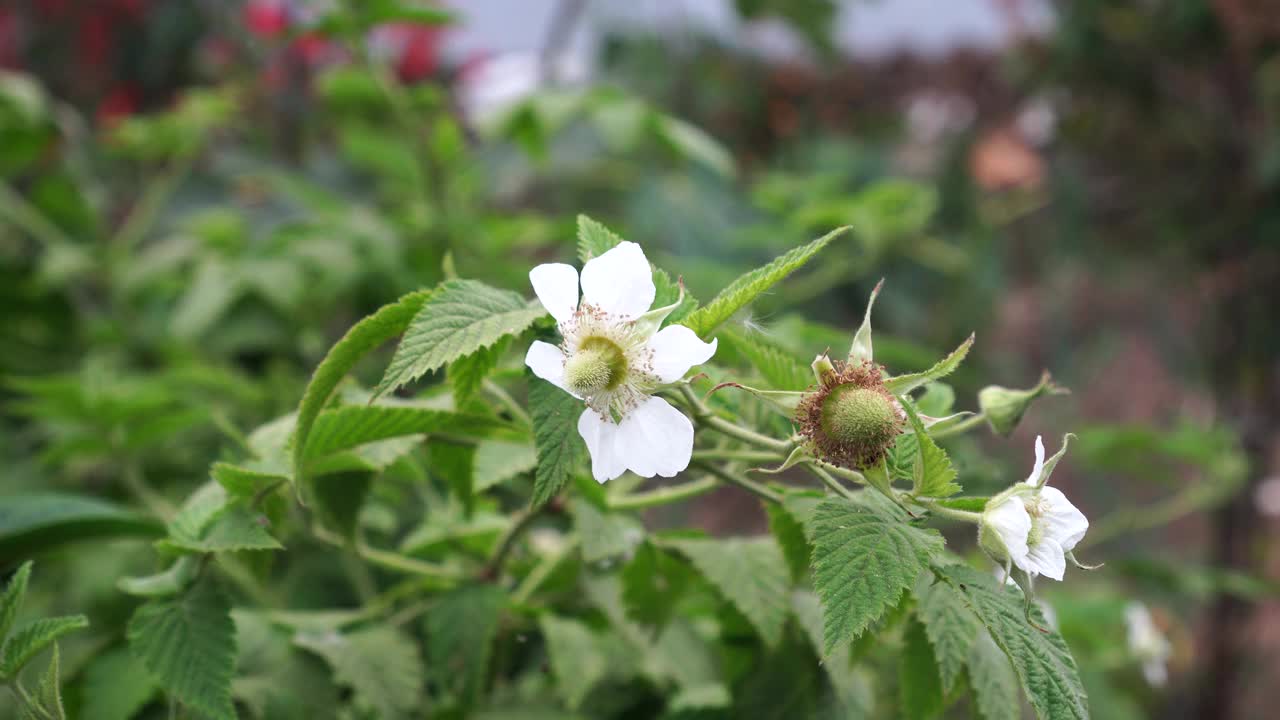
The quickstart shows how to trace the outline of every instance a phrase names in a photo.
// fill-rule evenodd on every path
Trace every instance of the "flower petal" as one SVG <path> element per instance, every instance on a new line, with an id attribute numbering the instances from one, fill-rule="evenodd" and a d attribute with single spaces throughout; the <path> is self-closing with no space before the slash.
<path id="1" fill-rule="evenodd" d="M 986 529 L 994 531 L 1013 563 L 1021 568 L 1028 552 L 1027 538 L 1031 530 L 1031 519 L 1022 500 L 1015 495 L 985 509 L 982 519 Z"/>
<path id="2" fill-rule="evenodd" d="M 632 242 L 623 242 L 586 263 L 581 274 L 581 285 L 585 302 L 619 319 L 633 319 L 645 313 L 653 303 L 656 292 L 652 277 L 652 270 L 640 246 Z"/>
<path id="3" fill-rule="evenodd" d="M 580 397 L 568 389 L 564 383 L 564 367 L 566 358 L 559 347 L 542 341 L 534 341 L 527 352 L 525 360 L 526 365 L 531 368 L 535 375 L 563 389 L 576 397 Z"/>
<path id="4" fill-rule="evenodd" d="M 620 426 L 610 420 L 604 418 L 594 410 L 588 408 L 579 416 L 578 431 L 588 448 L 592 463 L 592 474 L 598 483 L 603 483 L 622 475 L 626 470 L 626 458 L 619 448 Z"/>
<path id="5" fill-rule="evenodd" d="M 626 414 L 619 427 L 618 447 L 626 459 L 626 467 L 641 477 L 652 477 L 656 474 L 665 477 L 672 477 L 687 468 L 692 454 L 694 431 L 691 420 L 660 397 L 650 397 Z"/>
<path id="6" fill-rule="evenodd" d="M 1045 457 L 1045 450 L 1041 436 L 1037 436 L 1035 443 L 1035 462 L 1032 470 L 1026 481 L 1022 484 L 1034 486 L 1039 483 L 1039 479 L 1044 467 Z"/>
<path id="7" fill-rule="evenodd" d="M 1062 581 L 1065 570 L 1065 553 L 1057 541 L 1045 536 L 1039 543 L 1029 547 L 1027 555 L 1020 567 L 1029 573 L 1037 573 L 1058 581 Z"/>
<path id="8" fill-rule="evenodd" d="M 1084 514 L 1072 504 L 1060 490 L 1046 485 L 1040 491 L 1040 502 L 1043 509 L 1041 519 L 1044 524 L 1044 535 L 1058 542 L 1065 551 L 1071 551 L 1087 532 L 1089 523 Z"/>
<path id="9" fill-rule="evenodd" d="M 530 281 L 540 302 L 558 323 L 563 323 L 572 317 L 578 306 L 578 288 L 579 280 L 577 271 L 573 266 L 559 263 L 540 264 L 529 272 Z"/>
<path id="10" fill-rule="evenodd" d="M 671 325 L 657 332 L 650 340 L 648 346 L 652 351 L 652 372 L 663 382 L 673 382 L 680 379 L 692 367 L 708 361 L 715 354 L 718 344 L 717 338 L 709 343 L 702 341 L 692 329 L 682 325 Z"/>

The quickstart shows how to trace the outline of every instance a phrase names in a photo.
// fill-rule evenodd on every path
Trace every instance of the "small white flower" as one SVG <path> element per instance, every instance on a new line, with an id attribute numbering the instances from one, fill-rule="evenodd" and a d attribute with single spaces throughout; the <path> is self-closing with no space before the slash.
<path id="1" fill-rule="evenodd" d="M 1087 518 L 1058 489 L 1046 486 L 1045 453 L 1042 439 L 1037 437 L 1035 447 L 1036 462 L 1028 479 L 992 499 L 983 513 L 983 539 L 986 544 L 1004 558 L 1033 577 L 1043 575 L 1059 581 L 1063 579 L 1067 555 L 1084 536 L 1089 526 Z"/>
<path id="2" fill-rule="evenodd" d="M 1164 686 L 1168 680 L 1167 662 L 1172 652 L 1172 646 L 1155 624 L 1147 607 L 1143 603 L 1134 602 L 1125 607 L 1125 616 L 1129 649 L 1142 664 L 1143 673 L 1148 683 L 1154 687 Z"/>
<path id="3" fill-rule="evenodd" d="M 657 330 L 674 305 L 649 311 L 656 293 L 649 264 L 639 244 L 624 242 L 586 263 L 581 274 L 567 264 L 542 264 L 530 271 L 530 279 L 538 299 L 556 320 L 563 339 L 559 346 L 536 340 L 527 352 L 526 363 L 537 376 L 584 400 L 588 407 L 579 418 L 578 429 L 590 452 L 594 479 L 603 483 L 629 470 L 643 477 L 671 477 L 687 468 L 692 452 L 694 429 L 689 419 L 661 398 L 651 396 L 661 385 L 679 380 L 692 367 L 707 361 L 716 352 L 717 342 L 704 343 L 690 328 L 676 324 Z"/>

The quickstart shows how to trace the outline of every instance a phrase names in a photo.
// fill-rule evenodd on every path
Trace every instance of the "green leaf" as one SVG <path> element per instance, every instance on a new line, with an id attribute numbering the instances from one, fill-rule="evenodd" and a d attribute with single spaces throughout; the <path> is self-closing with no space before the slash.
<path id="1" fill-rule="evenodd" d="M 885 280 L 881 279 L 874 288 L 868 300 L 863 321 L 853 340 L 847 362 L 854 363 L 860 363 L 866 361 L 873 361 L 874 357 L 873 348 L 871 318 L 874 303 L 884 284 Z"/>
<path id="2" fill-rule="evenodd" d="M 622 242 L 622 238 L 597 221 L 585 215 L 579 215 L 577 219 L 578 255 L 581 262 L 585 264 L 589 260 L 602 254 Z"/>
<path id="3" fill-rule="evenodd" d="M 226 490 L 229 495 L 238 498 L 251 498 L 261 491 L 277 483 L 288 480 L 287 475 L 278 472 L 274 472 L 223 462 L 216 462 L 210 468 L 211 477 Z"/>
<path id="4" fill-rule="evenodd" d="M 872 717 L 875 698 L 866 674 L 852 663 L 850 652 L 842 652 L 829 655 L 821 661 L 836 692 L 837 700 L 847 717 Z M 792 607 L 800 628 L 816 652 L 822 656 L 824 642 L 823 638 L 824 628 L 823 611 L 818 597 L 810 592 L 800 591 L 793 594 Z M 840 717 L 834 714 L 830 717 Z"/>
<path id="5" fill-rule="evenodd" d="M 891 393 L 904 396 L 921 386 L 940 379 L 954 372 L 967 355 L 974 342 L 974 335 L 971 335 L 950 354 L 930 368 L 922 372 L 903 375 L 886 379 L 885 386 Z"/>
<path id="6" fill-rule="evenodd" d="M 967 608 L 959 592 L 949 584 L 931 581 L 933 576 L 925 576 L 916 586 L 917 612 L 933 649 L 933 653 L 938 665 L 943 691 L 949 695 L 963 672 L 976 638 L 980 632 L 985 633 L 978 618 Z"/>
<path id="7" fill-rule="evenodd" d="M 676 607 L 693 574 L 687 563 L 650 542 L 644 542 L 637 549 L 630 562 L 623 566 L 620 575 L 622 600 L 628 617 L 635 622 L 648 627 L 663 628 L 671 620 Z"/>
<path id="8" fill-rule="evenodd" d="M 571 709 L 577 709 L 593 687 L 608 674 L 609 657 L 593 632 L 584 624 L 575 620 L 560 618 L 548 614 L 541 618 L 539 624 L 546 643 L 551 667 L 556 679 L 560 694 Z"/>
<path id="9" fill-rule="evenodd" d="M 476 445 L 452 442 L 445 440 L 434 440 L 428 447 L 430 467 L 433 473 L 444 480 L 453 493 L 462 503 L 469 517 L 474 508 L 474 493 Z"/>
<path id="10" fill-rule="evenodd" d="M 927 433 L 912 403 L 900 397 L 900 405 L 906 413 L 914 431 L 916 455 L 912 470 L 913 491 L 915 495 L 926 497 L 944 497 L 953 495 L 963 489 L 953 481 L 957 474 L 946 453 Z"/>
<path id="11" fill-rule="evenodd" d="M 251 550 L 275 550 L 284 548 L 265 528 L 270 524 L 265 515 L 251 510 L 241 502 L 223 507 L 202 526 L 197 527 L 179 522 L 182 516 L 176 517 L 170 528 L 170 537 L 160 543 L 163 547 L 196 553 L 233 552 Z"/>
<path id="12" fill-rule="evenodd" d="M 24 625 L 14 632 L 5 642 L 3 648 L 3 657 L 0 661 L 0 678 L 10 678 L 16 675 L 25 665 L 32 658 L 56 639 L 70 632 L 88 627 L 90 621 L 83 615 L 75 615 L 34 620 Z"/>
<path id="13" fill-rule="evenodd" d="M 534 432 L 537 457 L 534 492 L 531 502 L 533 506 L 540 506 L 556 495 L 577 470 L 586 455 L 586 447 L 577 430 L 577 422 L 584 408 L 581 402 L 559 388 L 545 381 L 534 380 L 529 388 L 529 403 Z"/>
<path id="14" fill-rule="evenodd" d="M 474 704 L 485 683 L 493 645 L 507 600 L 504 591 L 499 587 L 487 584 L 458 588 L 441 597 L 425 617 L 429 670 L 440 685 L 448 689 L 468 705 Z"/>
<path id="15" fill-rule="evenodd" d="M 805 389 L 814 384 L 814 377 L 810 368 L 792 356 L 792 354 L 761 334 L 757 333 L 750 336 L 735 328 L 724 328 L 718 334 L 721 339 L 726 341 L 752 365 L 766 381 L 770 389 L 792 391 Z"/>
<path id="16" fill-rule="evenodd" d="M 339 451 L 386 439 L 415 435 L 439 433 L 457 437 L 519 437 L 522 433 L 514 426 L 496 417 L 464 414 L 418 407 L 350 405 L 324 411 L 318 416 L 308 440 L 308 445 L 301 458 L 306 465 Z"/>
<path id="17" fill-rule="evenodd" d="M 60 689 L 60 654 L 58 645 L 54 643 L 50 663 L 37 689 L 35 698 L 43 710 L 48 720 L 66 720 L 66 714 L 63 704 Z"/>
<path id="18" fill-rule="evenodd" d="M 811 523 L 811 534 L 814 539 L 814 587 L 823 601 L 825 650 L 829 655 L 840 645 L 857 637 L 888 609 L 898 603 L 904 591 L 912 586 L 932 555 L 943 550 L 943 540 L 936 531 L 917 528 L 907 523 L 905 514 L 888 506 L 867 501 L 857 502 L 842 497 L 829 497 L 818 506 Z"/>
<path id="19" fill-rule="evenodd" d="M 22 564 L 12 577 L 0 598 L 0 647 L 8 635 L 13 626 L 24 599 L 33 565 L 32 561 L 28 560 Z"/>
<path id="20" fill-rule="evenodd" d="M 161 523 L 111 503 L 83 496 L 55 493 L 38 493 L 0 497 L 0 567 L 8 567 L 20 560 L 69 542 L 135 537 L 139 538 L 158 537 L 165 531 Z"/>
<path id="21" fill-rule="evenodd" d="M 475 492 L 481 492 L 500 484 L 516 476 L 534 469 L 537 465 L 537 451 L 531 443 L 513 443 L 501 441 L 486 441 L 478 442 L 475 460 Z"/>
<path id="22" fill-rule="evenodd" d="M 588 501 L 575 498 L 570 502 L 570 509 L 580 541 L 582 556 L 587 563 L 596 563 L 629 554 L 644 538 L 643 526 L 633 517 L 625 514 L 604 512 Z"/>
<path id="23" fill-rule="evenodd" d="M 926 385 L 923 393 L 914 401 L 918 412 L 924 415 L 940 418 L 951 414 L 955 400 L 955 392 L 950 385 L 940 382 L 931 382 Z"/>
<path id="24" fill-rule="evenodd" d="M 348 634 L 301 634 L 294 639 L 296 644 L 322 657 L 333 669 L 336 682 L 354 690 L 357 706 L 375 711 L 382 720 L 392 720 L 409 717 L 418 706 L 423 687 L 424 668 L 418 648 L 409 635 L 389 626 L 375 626 Z"/>
<path id="25" fill-rule="evenodd" d="M 315 477 L 311 482 L 312 493 L 317 513 L 324 523 L 344 537 L 350 539 L 354 536 L 360 512 L 372 484 L 373 473 L 355 470 L 348 472 L 329 473 Z"/>
<path id="26" fill-rule="evenodd" d="M 383 377 L 373 393 L 375 399 L 455 360 L 492 345 L 506 336 L 521 332 L 547 313 L 538 302 L 529 303 L 517 293 L 494 288 L 474 280 L 455 279 L 443 283 L 421 308 L 410 324 Z"/>
<path id="27" fill-rule="evenodd" d="M 1022 593 L 1016 588 L 998 586 L 990 575 L 965 566 L 950 566 L 935 569 L 936 575 L 959 590 L 969 608 L 974 611 L 1014 666 L 1023 689 L 1039 717 L 1046 720 L 1084 720 L 1089 717 L 1086 695 L 1075 662 L 1060 635 L 1035 628 L 1026 620 Z M 1037 608 L 1032 607 L 1033 618 L 1043 627 L 1047 624 Z"/>
<path id="28" fill-rule="evenodd" d="M 152 601 L 138 608 L 129 623 L 127 632 L 130 648 L 162 688 L 174 698 L 214 720 L 236 720 L 230 692 L 236 657 L 236 638 L 227 597 L 214 581 L 206 579 L 194 585 L 183 597 L 168 601 Z"/>
<path id="29" fill-rule="evenodd" d="M 904 646 L 900 657 L 899 680 L 900 700 L 904 718 L 924 720 L 938 716 L 944 705 L 938 667 L 930 644 L 922 624 L 916 619 L 908 624 L 904 636 Z"/>
<path id="30" fill-rule="evenodd" d="M 494 370 L 501 354 L 502 342 L 493 346 L 481 349 L 459 358 L 449 363 L 446 375 L 452 387 L 455 407 L 462 408 L 477 393 L 488 375 Z"/>
<path id="31" fill-rule="evenodd" d="M 683 322 L 700 336 L 706 336 L 761 294 L 808 262 L 833 239 L 849 228 L 843 226 L 818 239 L 787 252 L 770 263 L 739 277 L 707 304 L 689 315 Z"/>
<path id="32" fill-rule="evenodd" d="M 787 561 L 793 582 L 799 582 L 808 574 L 811 560 L 812 548 L 806 536 L 803 524 L 781 504 L 766 504 L 765 507 L 771 532 L 777 541 Z"/>
<path id="33" fill-rule="evenodd" d="M 776 542 L 771 537 L 719 539 L 671 540 L 666 543 L 686 555 L 701 574 L 706 577 L 719 593 L 749 620 L 766 644 L 776 646 L 781 639 L 783 629 L 790 611 L 790 581 L 787 563 Z"/>
<path id="34" fill-rule="evenodd" d="M 1018 687 L 1018 679 L 1010 662 L 985 629 L 980 629 L 967 658 L 968 676 L 978 714 L 985 720 L 1019 720 L 1022 716 L 1022 704 Z"/>
<path id="35" fill-rule="evenodd" d="M 178 594 L 197 578 L 200 559 L 189 554 L 179 558 L 166 570 L 152 575 L 140 577 L 121 577 L 116 584 L 118 589 L 127 594 L 143 597 L 165 597 Z"/>
<path id="36" fill-rule="evenodd" d="M 293 460 L 295 468 L 301 468 L 312 427 L 336 387 L 361 358 L 388 340 L 404 333 L 418 312 L 432 295 L 431 291 L 419 291 L 402 296 L 397 302 L 384 306 L 352 327 L 331 349 L 315 370 L 304 393 L 298 409 L 294 439 Z"/>
<path id="37" fill-rule="evenodd" d="M 128 720 L 133 717 L 154 698 L 160 688 L 138 659 L 123 646 L 96 657 L 90 661 L 84 672 L 84 678 L 80 685 L 80 706 L 81 720 Z"/>

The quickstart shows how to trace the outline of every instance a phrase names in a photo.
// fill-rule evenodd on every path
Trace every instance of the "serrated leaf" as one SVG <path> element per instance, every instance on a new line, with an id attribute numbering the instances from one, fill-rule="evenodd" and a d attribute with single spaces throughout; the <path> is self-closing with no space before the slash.
<path id="1" fill-rule="evenodd" d="M 837 236 L 846 231 L 847 227 L 837 229 L 818 239 L 789 251 L 768 264 L 741 276 L 718 294 L 714 299 L 688 316 L 683 323 L 700 336 L 706 336 L 761 294 L 802 266 L 810 260 Z"/>
<path id="2" fill-rule="evenodd" d="M 251 498 L 259 492 L 277 483 L 288 480 L 288 476 L 278 472 L 274 472 L 223 462 L 216 462 L 211 467 L 210 473 L 212 478 L 227 491 L 230 496 L 242 498 Z"/>
<path id="3" fill-rule="evenodd" d="M 485 683 L 492 648 L 506 602 L 506 595 L 502 589 L 493 585 L 486 584 L 462 587 L 442 596 L 425 617 L 429 668 L 438 683 L 462 699 L 468 705 L 474 704 Z"/>
<path id="4" fill-rule="evenodd" d="M 892 377 L 885 380 L 885 386 L 892 393 L 904 396 L 921 386 L 940 379 L 954 372 L 966 357 L 974 342 L 974 335 L 971 335 L 949 355 L 925 371 Z"/>
<path id="5" fill-rule="evenodd" d="M 504 343 L 500 342 L 493 346 L 481 349 L 448 363 L 446 376 L 452 388 L 455 407 L 462 408 L 477 393 L 488 375 L 496 368 Z"/>
<path id="6" fill-rule="evenodd" d="M 328 633 L 322 635 L 302 634 L 295 638 L 296 644 L 319 655 L 333 668 L 336 682 L 354 690 L 357 706 L 374 710 L 382 720 L 394 720 L 407 717 L 417 708 L 422 691 L 424 669 L 418 648 L 410 636 L 389 626 L 374 626 L 350 634 Z"/>
<path id="7" fill-rule="evenodd" d="M 33 565 L 32 561 L 28 560 L 22 564 L 13 575 L 0 598 L 0 647 L 12 628 L 21 607 L 28 585 Z"/>
<path id="8" fill-rule="evenodd" d="M 80 706 L 81 720 L 128 720 L 136 715 L 158 692 L 159 686 L 146 670 L 145 666 L 123 646 L 93 658 L 85 669 L 83 680 L 80 684 Z"/>
<path id="9" fill-rule="evenodd" d="M 811 546 L 806 536 L 802 522 L 794 516 L 781 504 L 766 504 L 765 507 L 771 532 L 778 543 L 787 561 L 793 582 L 799 582 L 808 574 L 811 560 Z"/>
<path id="10" fill-rule="evenodd" d="M 244 707 L 244 720 L 309 720 L 332 717 L 339 704 L 339 690 L 331 680 L 330 671 L 322 662 L 299 650 L 293 644 L 294 629 L 276 626 L 277 619 L 282 625 L 286 622 L 273 613 L 242 610 L 233 611 L 232 616 L 236 628 L 238 651 L 236 674 L 232 684 L 232 694 L 239 707 Z"/>
<path id="11" fill-rule="evenodd" d="M 534 432 L 537 461 L 534 490 L 531 504 L 536 507 L 541 505 L 556 495 L 579 467 L 586 455 L 586 447 L 577 430 L 577 422 L 584 408 L 581 402 L 559 388 L 545 381 L 533 380 L 529 390 L 529 403 Z"/>
<path id="12" fill-rule="evenodd" d="M 781 550 L 771 537 L 722 539 L 721 540 L 701 539 L 673 540 L 666 543 L 688 556 L 694 566 L 717 590 L 730 603 L 749 620 L 766 644 L 776 646 L 781 639 L 783 627 L 790 612 L 790 588 L 789 569 Z"/>
<path id="13" fill-rule="evenodd" d="M 356 471 L 318 475 L 311 482 L 312 494 L 317 513 L 325 524 L 329 526 L 345 538 L 354 537 L 360 512 L 372 484 L 373 473 Z"/>
<path id="14" fill-rule="evenodd" d="M 950 585 L 942 582 L 932 582 L 932 575 L 927 575 L 916 586 L 917 613 L 932 646 L 937 663 L 944 693 L 950 694 L 964 670 L 974 643 L 979 633 L 985 633 L 978 618 L 968 609 L 958 591 Z"/>
<path id="15" fill-rule="evenodd" d="M 595 634 L 584 624 L 578 621 L 544 614 L 539 623 L 546 645 L 552 671 L 555 676 L 560 695 L 571 709 L 577 709 L 593 687 L 608 674 L 609 658 Z"/>
<path id="16" fill-rule="evenodd" d="M 686 563 L 651 543 L 646 541 L 638 547 L 630 562 L 624 565 L 620 573 L 622 601 L 628 617 L 640 625 L 661 629 L 671 620 L 674 610 L 692 576 L 692 571 Z"/>
<path id="17" fill-rule="evenodd" d="M 665 319 L 665 324 L 678 324 L 691 312 L 697 307 L 698 301 L 686 290 L 682 291 L 681 285 L 676 281 L 664 270 L 654 267 L 652 273 L 655 286 L 655 297 L 652 307 L 657 308 L 663 308 L 679 302 L 677 306 L 671 310 Z"/>
<path id="18" fill-rule="evenodd" d="M 953 481 L 957 474 L 946 453 L 927 433 L 916 411 L 910 402 L 899 397 L 901 407 L 906 413 L 914 433 L 916 455 L 912 469 L 913 494 L 925 497 L 947 497 L 960 491 L 961 487 Z"/>
<path id="19" fill-rule="evenodd" d="M 429 466 L 433 474 L 442 479 L 461 502 L 468 516 L 473 512 L 475 498 L 474 493 L 476 445 L 461 443 L 439 439 L 430 443 L 428 447 Z"/>
<path id="20" fill-rule="evenodd" d="M 417 407 L 352 405 L 324 411 L 317 418 L 302 459 L 307 464 L 331 454 L 377 441 L 406 436 L 437 433 L 458 437 L 518 437 L 522 434 L 515 426 L 495 417 L 465 414 Z"/>
<path id="21" fill-rule="evenodd" d="M 814 545 L 814 587 L 824 603 L 824 646 L 828 655 L 840 645 L 857 637 L 889 608 L 897 604 L 905 590 L 912 586 L 932 555 L 942 550 L 944 541 L 936 531 L 917 528 L 906 523 L 905 514 L 878 503 L 853 501 L 843 497 L 829 497 L 819 505 L 810 524 Z"/>
<path id="22" fill-rule="evenodd" d="M 329 351 L 314 372 L 305 390 L 296 415 L 296 428 L 294 437 L 293 460 L 295 468 L 303 467 L 303 454 L 309 442 L 309 437 L 313 425 L 339 383 L 361 358 L 385 342 L 404 333 L 413 319 L 432 294 L 430 291 L 418 291 L 404 296 L 392 304 L 384 306 L 352 327 Z"/>
<path id="23" fill-rule="evenodd" d="M 578 254 L 580 261 L 584 264 L 592 258 L 597 257 L 622 242 L 622 238 L 597 221 L 585 215 L 580 214 L 577 219 Z"/>
<path id="24" fill-rule="evenodd" d="M 579 538 L 583 560 L 589 563 L 596 563 L 629 554 L 644 538 L 643 526 L 633 517 L 625 514 L 602 511 L 588 501 L 575 498 L 570 502 L 570 509 Z"/>
<path id="25" fill-rule="evenodd" d="M 1019 720 L 1022 716 L 1022 704 L 1018 687 L 1018 678 L 1008 658 L 983 627 L 970 650 L 967 660 L 968 677 L 978 715 L 985 720 Z"/>
<path id="26" fill-rule="evenodd" d="M 950 385 L 940 382 L 930 382 L 925 386 L 925 390 L 915 401 L 916 410 L 923 415 L 941 418 L 951 414 L 955 400 L 955 393 Z"/>
<path id="27" fill-rule="evenodd" d="M 1045 720 L 1086 720 L 1089 715 L 1086 695 L 1075 662 L 1060 635 L 1035 628 L 1026 620 L 1022 595 L 1018 588 L 998 586 L 990 575 L 965 566 L 949 566 L 935 569 L 937 576 L 959 590 L 969 608 L 976 614 L 1014 666 L 1022 687 L 1039 717 Z M 1033 606 L 1033 617 L 1042 627 L 1047 625 L 1040 611 Z"/>
<path id="28" fill-rule="evenodd" d="M 516 443 L 486 440 L 478 443 L 475 460 L 475 492 L 482 492 L 516 476 L 534 469 L 537 465 L 537 451 L 531 443 Z"/>
<path id="29" fill-rule="evenodd" d="M 163 525 L 155 520 L 114 504 L 93 498 L 59 493 L 35 493 L 0 498 L 0 567 L 8 567 L 20 560 L 69 542 L 122 537 L 157 537 L 164 533 Z"/>
<path id="30" fill-rule="evenodd" d="M 70 632 L 88 627 L 90 622 L 83 614 L 35 620 L 25 624 L 8 637 L 3 646 L 3 657 L 0 661 L 0 678 L 10 678 L 17 674 L 29 660 L 58 638 Z"/>
<path id="31" fill-rule="evenodd" d="M 927 720 L 940 714 L 944 706 L 938 666 L 923 626 L 918 620 L 912 620 L 905 629 L 902 653 L 900 657 L 899 678 L 900 701 L 904 717 L 914 720 Z"/>
<path id="32" fill-rule="evenodd" d="M 62 700 L 60 686 L 61 682 L 60 653 L 58 645 L 54 643 L 49 665 L 41 680 L 36 692 L 35 698 L 45 713 L 46 720 L 66 720 L 66 714 Z"/>
<path id="33" fill-rule="evenodd" d="M 215 720 L 236 720 L 230 692 L 236 657 L 235 628 L 230 616 L 230 604 L 225 594 L 214 581 L 206 579 L 194 585 L 183 597 L 163 602 L 153 601 L 139 607 L 128 624 L 127 634 L 130 649 L 164 690 L 174 698 Z"/>
<path id="34" fill-rule="evenodd" d="M 770 389 L 792 391 L 805 389 L 814 383 L 813 373 L 809 367 L 795 358 L 792 354 L 760 334 L 747 335 L 735 328 L 724 328 L 718 334 L 721 339 L 726 341 L 756 369 L 768 384 Z"/>
<path id="35" fill-rule="evenodd" d="M 539 302 L 530 303 L 516 293 L 491 287 L 478 281 L 457 279 L 444 282 L 423 305 L 410 324 L 383 377 L 373 393 L 375 399 L 457 359 L 492 345 L 506 336 L 521 332 L 547 313 Z"/>
<path id="36" fill-rule="evenodd" d="M 232 552 L 254 550 L 275 550 L 284 548 L 266 529 L 269 522 L 265 516 L 239 503 L 223 507 L 200 532 L 190 533 L 172 528 L 170 537 L 160 543 L 163 547 L 197 553 Z"/>

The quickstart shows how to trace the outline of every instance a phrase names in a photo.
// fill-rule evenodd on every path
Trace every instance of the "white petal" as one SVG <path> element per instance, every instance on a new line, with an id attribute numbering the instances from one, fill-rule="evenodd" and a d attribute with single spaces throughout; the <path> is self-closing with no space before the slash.
<path id="1" fill-rule="evenodd" d="M 1026 558 L 1021 566 L 1027 572 L 1040 574 L 1058 581 L 1062 581 L 1065 570 L 1065 554 L 1061 546 L 1053 539 L 1045 537 L 1038 544 L 1029 547 Z"/>
<path id="2" fill-rule="evenodd" d="M 1040 499 L 1042 510 L 1041 520 L 1044 524 L 1044 536 L 1055 539 L 1065 551 L 1071 551 L 1084 536 L 1089 526 L 1089 522 L 1082 512 L 1075 507 L 1059 489 L 1047 486 L 1040 489 Z"/>
<path id="3" fill-rule="evenodd" d="M 602 483 L 622 475 L 626 470 L 626 459 L 618 447 L 620 426 L 604 418 L 594 410 L 588 408 L 579 416 L 578 431 L 588 448 L 592 462 L 592 473 L 597 482 Z"/>
<path id="4" fill-rule="evenodd" d="M 1145 678 L 1150 685 L 1154 687 L 1162 687 L 1167 683 L 1168 673 L 1165 661 L 1152 659 L 1143 664 L 1143 673 Z"/>
<path id="5" fill-rule="evenodd" d="M 625 416 L 619 427 L 618 449 L 626 456 L 626 467 L 641 477 L 651 477 L 656 474 L 665 477 L 672 477 L 687 468 L 691 458 L 694 435 L 692 423 L 687 417 L 664 400 L 657 397 L 649 397 Z"/>
<path id="6" fill-rule="evenodd" d="M 650 340 L 648 346 L 652 351 L 653 373 L 663 382 L 673 382 L 680 379 L 691 367 L 704 363 L 715 354 L 718 344 L 717 338 L 709 343 L 703 342 L 694 331 L 684 325 L 671 325 L 657 332 Z"/>
<path id="7" fill-rule="evenodd" d="M 653 303 L 656 291 L 652 278 L 652 270 L 640 246 L 632 242 L 623 242 L 585 264 L 581 276 L 581 285 L 585 302 L 620 319 L 633 319 L 645 313 Z"/>
<path id="8" fill-rule="evenodd" d="M 986 528 L 994 531 L 1005 548 L 1010 559 L 1019 567 L 1023 567 L 1022 562 L 1028 553 L 1027 538 L 1031 529 L 1031 520 L 1021 499 L 1015 496 L 1005 499 L 994 506 L 990 506 L 983 512 L 983 522 Z"/>
<path id="9" fill-rule="evenodd" d="M 559 347 L 542 341 L 534 341 L 527 352 L 525 360 L 526 365 L 531 368 L 535 375 L 563 389 L 576 397 L 581 397 L 571 392 L 565 385 L 563 375 L 566 358 Z"/>
<path id="10" fill-rule="evenodd" d="M 578 306 L 578 274 L 575 268 L 567 264 L 551 263 L 536 266 L 528 274 L 535 293 L 544 307 L 557 322 L 564 322 L 571 318 Z"/>
<path id="11" fill-rule="evenodd" d="M 1035 443 L 1035 462 L 1031 472 L 1024 484 L 1034 486 L 1038 484 L 1040 476 L 1043 470 L 1045 458 L 1045 450 L 1041 436 L 1037 436 Z"/>

